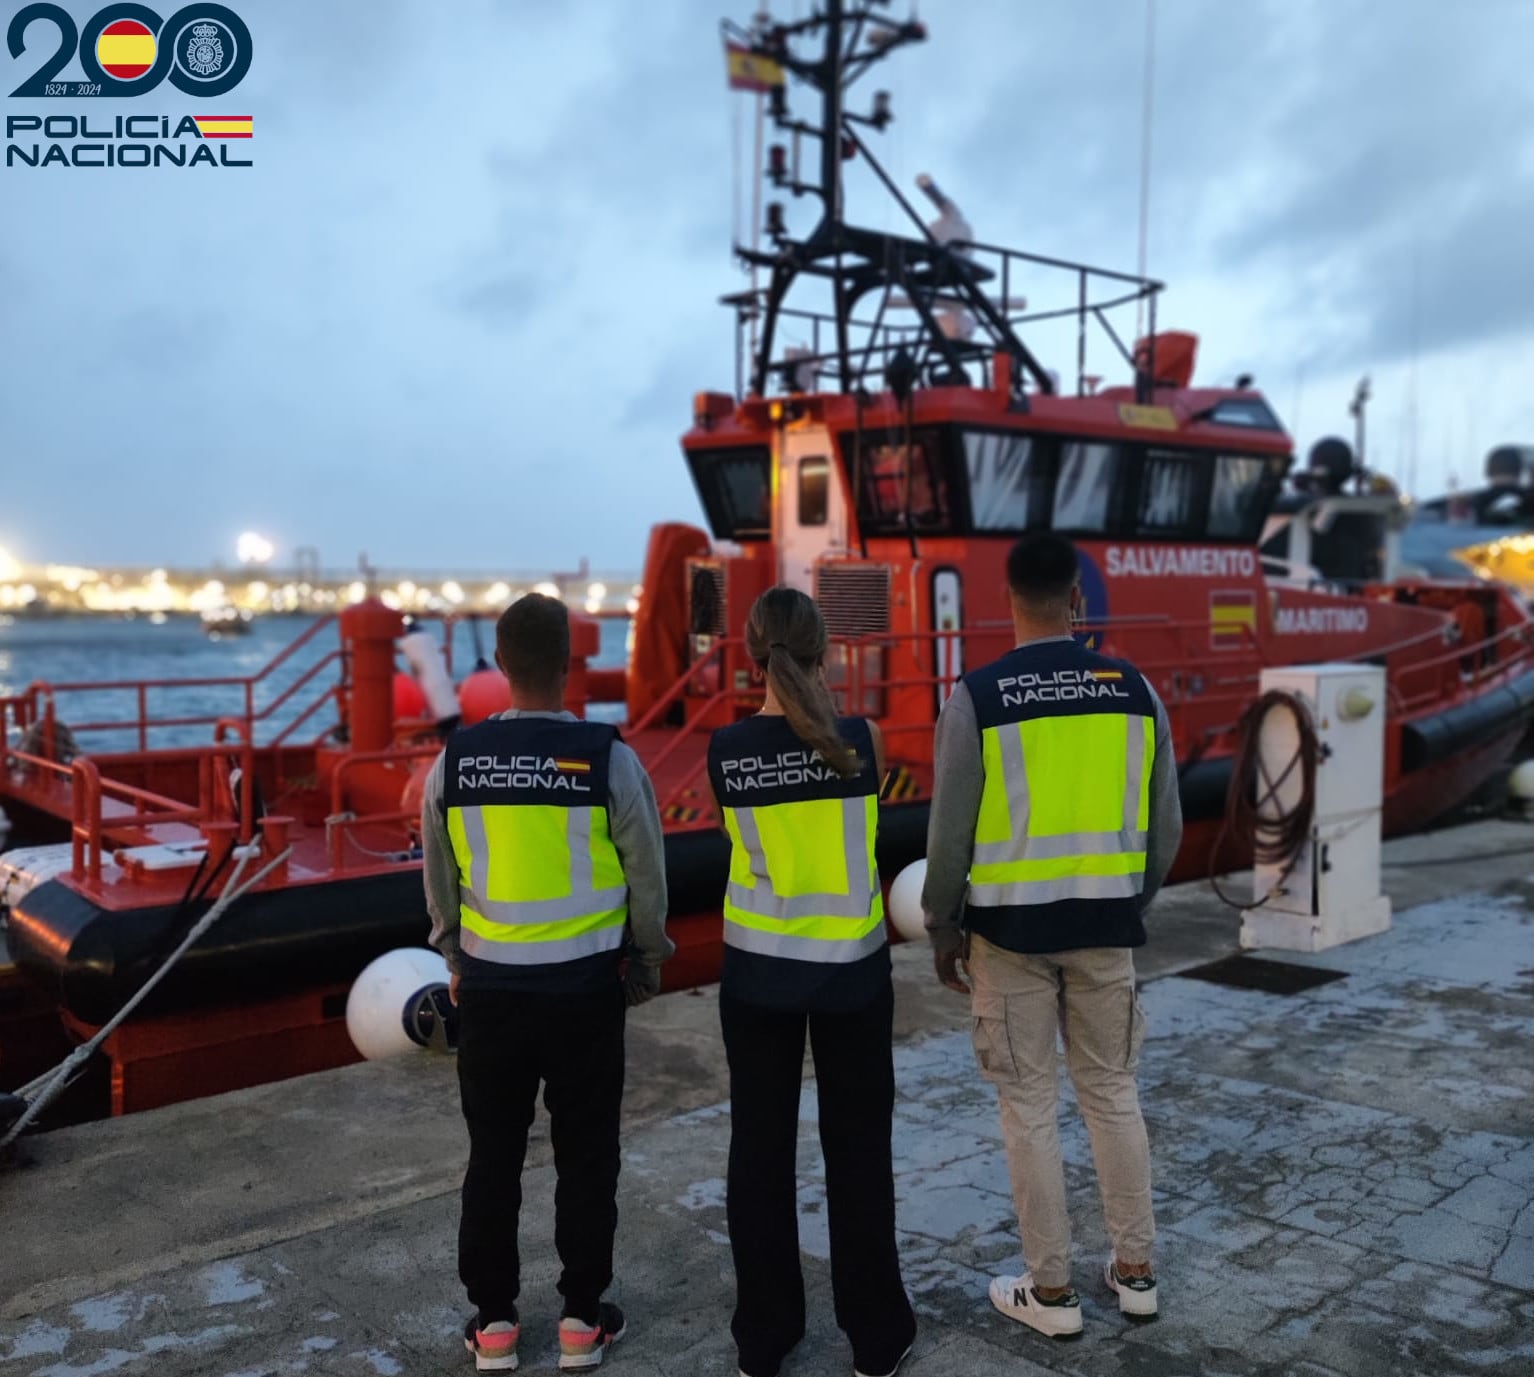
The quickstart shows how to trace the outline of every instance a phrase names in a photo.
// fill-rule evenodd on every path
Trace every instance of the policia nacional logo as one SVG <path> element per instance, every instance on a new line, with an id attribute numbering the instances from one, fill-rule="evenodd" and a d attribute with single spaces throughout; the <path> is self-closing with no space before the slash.
<path id="1" fill-rule="evenodd" d="M 165 19 L 142 3 L 116 3 L 103 8 L 78 29 L 70 12 L 53 3 L 32 3 L 15 12 L 6 34 L 10 58 L 32 64 L 31 73 L 9 94 L 12 100 L 123 98 L 147 95 L 167 80 L 185 95 L 201 99 L 219 98 L 238 86 L 250 68 L 254 48 L 249 30 L 239 15 L 224 5 L 205 3 L 188 5 Z M 6 111 L 6 166 L 132 168 L 170 166 L 249 167 L 254 160 L 234 154 L 249 148 L 224 141 L 253 138 L 253 117 L 235 114 L 94 116 L 86 114 L 13 113 Z M 64 75 L 76 58 L 84 79 Z"/>
<path id="2" fill-rule="evenodd" d="M 1066 668 L 1042 673 L 1027 672 L 997 679 L 1003 707 L 1019 707 L 1039 703 L 1064 702 L 1105 699 L 1127 699 L 1131 696 L 1123 684 L 1124 675 L 1121 671 Z"/>
<path id="3" fill-rule="evenodd" d="M 593 767 L 587 761 L 538 755 L 499 756 L 495 755 L 461 756 L 457 763 L 457 783 L 460 790 L 546 789 L 590 794 L 589 776 Z"/>

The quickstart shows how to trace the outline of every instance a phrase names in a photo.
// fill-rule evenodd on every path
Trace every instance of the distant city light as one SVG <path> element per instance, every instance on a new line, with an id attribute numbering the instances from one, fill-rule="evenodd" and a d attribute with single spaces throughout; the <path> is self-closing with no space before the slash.
<path id="1" fill-rule="evenodd" d="M 602 604 L 599 599 L 588 597 L 585 604 L 585 609 L 587 613 L 594 616 L 600 612 L 602 608 Z"/>
<path id="2" fill-rule="evenodd" d="M 632 596 L 627 600 L 626 609 L 630 616 L 637 614 L 640 604 L 640 600 L 638 596 Z"/>
<path id="3" fill-rule="evenodd" d="M 366 586 L 361 580 L 350 583 L 346 594 L 348 602 L 354 605 L 360 603 L 366 598 L 367 592 Z"/>
<path id="4" fill-rule="evenodd" d="M 275 552 L 273 544 L 267 539 L 257 533 L 246 531 L 239 536 L 237 542 L 237 556 L 242 564 L 265 564 L 271 561 Z"/>
<path id="5" fill-rule="evenodd" d="M 269 595 L 269 587 L 264 581 L 256 580 L 248 584 L 247 593 L 250 598 L 259 601 L 265 600 Z"/>
<path id="6" fill-rule="evenodd" d="M 489 604 L 496 605 L 505 603 L 509 600 L 511 592 L 509 585 L 503 581 L 497 581 L 484 592 L 484 601 Z"/>
<path id="7" fill-rule="evenodd" d="M 22 566 L 5 547 L 0 546 L 0 580 L 9 581 L 19 578 L 22 572 Z"/>
<path id="8" fill-rule="evenodd" d="M 606 598 L 608 591 L 607 586 L 600 581 L 589 584 L 587 596 L 589 602 L 595 602 L 599 603 Z"/>
<path id="9" fill-rule="evenodd" d="M 546 597 L 557 598 L 561 596 L 560 590 L 557 585 L 550 581 L 544 581 L 535 585 L 532 591 Z"/>
<path id="10" fill-rule="evenodd" d="M 381 601 L 392 610 L 399 610 L 401 606 L 401 601 L 398 595 L 392 590 L 385 589 L 381 595 Z"/>
<path id="11" fill-rule="evenodd" d="M 441 588 L 442 597 L 454 605 L 461 604 L 465 598 L 464 590 L 458 582 L 454 580 L 445 581 Z"/>

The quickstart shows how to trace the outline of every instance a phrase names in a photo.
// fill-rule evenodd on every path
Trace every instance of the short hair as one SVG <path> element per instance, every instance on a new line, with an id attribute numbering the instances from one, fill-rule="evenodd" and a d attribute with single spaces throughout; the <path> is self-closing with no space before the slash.
<path id="1" fill-rule="evenodd" d="M 1058 611 L 1068 607 L 1079 575 L 1079 560 L 1075 548 L 1068 539 L 1053 532 L 1041 531 L 1025 535 L 1012 547 L 1007 560 L 1007 579 L 1010 590 L 1026 606 L 1044 611 Z"/>
<path id="2" fill-rule="evenodd" d="M 530 592 L 509 605 L 499 617 L 496 628 L 496 643 L 503 670 L 516 685 L 537 692 L 555 690 L 567 671 L 570 658 L 570 630 L 568 608 L 559 599 Z"/>

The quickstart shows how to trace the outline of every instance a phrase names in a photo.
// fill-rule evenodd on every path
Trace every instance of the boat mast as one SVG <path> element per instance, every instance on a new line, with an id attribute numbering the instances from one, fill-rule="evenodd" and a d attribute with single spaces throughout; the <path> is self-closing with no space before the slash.
<path id="1" fill-rule="evenodd" d="M 965 361 L 987 363 L 996 352 L 1007 352 L 1017 363 L 1015 390 L 1020 398 L 1023 372 L 1042 393 L 1055 391 L 1053 379 L 1013 332 L 1004 300 L 999 307 L 982 286 L 997 274 L 969 258 L 964 245 L 939 243 L 858 134 L 858 124 L 881 130 L 892 120 L 888 92 L 877 92 L 870 113 L 850 113 L 845 106 L 849 86 L 898 47 L 925 40 L 926 30 L 918 21 L 896 22 L 883 13 L 892 0 L 827 0 L 806 19 L 747 31 L 727 23 L 726 35 L 821 94 L 820 122 L 791 117 L 784 84 L 772 87 L 768 110 L 776 129 L 791 136 L 796 152 L 803 137 L 820 140 L 819 177 L 813 182 L 798 179 L 798 162 L 781 143 L 769 150 L 767 179 L 793 196 L 814 195 L 823 203 L 820 221 L 803 241 L 789 237 L 782 202 L 769 203 L 764 224 L 774 246 L 768 251 L 737 245 L 737 254 L 746 264 L 771 270 L 767 288 L 726 298 L 743 325 L 758 326 L 749 392 L 765 396 L 775 373 L 786 376 L 807 360 L 773 360 L 773 349 L 789 290 L 802 274 L 826 280 L 833 296 L 834 349 L 814 354 L 813 364 L 830 364 L 842 392 L 865 391 L 865 379 L 883 374 L 883 385 L 909 390 L 922 377 L 966 382 Z M 845 220 L 842 162 L 859 156 L 907 214 L 920 237 L 895 235 L 850 225 Z M 937 308 L 956 302 L 973 314 L 987 340 L 953 339 L 942 327 Z M 893 292 L 918 316 L 919 326 L 897 331 L 883 320 Z M 814 57 L 796 54 L 793 42 L 818 34 L 824 39 Z M 875 295 L 879 302 L 872 322 L 852 319 L 859 302 Z M 867 343 L 853 347 L 854 324 Z"/>

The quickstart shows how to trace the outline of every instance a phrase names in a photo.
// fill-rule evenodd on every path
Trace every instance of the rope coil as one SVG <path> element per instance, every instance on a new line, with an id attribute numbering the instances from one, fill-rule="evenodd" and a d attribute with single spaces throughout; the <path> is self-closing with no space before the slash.
<path id="1" fill-rule="evenodd" d="M 1239 742 L 1227 794 L 1224 822 L 1210 856 L 1210 882 L 1216 894 L 1227 904 L 1240 909 L 1259 907 L 1277 894 L 1297 864 L 1312 833 L 1315 814 L 1315 779 L 1322 749 L 1308 708 L 1298 694 L 1274 689 L 1261 694 L 1243 713 L 1237 725 Z M 1255 865 L 1279 865 L 1283 867 L 1276 883 L 1263 898 L 1252 903 L 1239 903 L 1224 892 L 1216 876 L 1217 860 L 1229 844 L 1251 853 Z M 1276 777 L 1270 773 L 1261 749 L 1262 729 L 1270 712 L 1285 711 L 1294 717 L 1298 736 L 1294 754 Z M 1299 797 L 1291 808 L 1280 804 L 1280 790 L 1299 769 Z"/>

